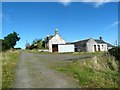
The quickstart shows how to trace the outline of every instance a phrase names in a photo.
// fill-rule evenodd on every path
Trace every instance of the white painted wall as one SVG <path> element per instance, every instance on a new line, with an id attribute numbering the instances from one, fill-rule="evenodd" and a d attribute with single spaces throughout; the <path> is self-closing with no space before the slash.
<path id="1" fill-rule="evenodd" d="M 62 36 L 61 38 L 59 34 L 55 34 L 55 36 L 49 40 L 48 44 L 49 46 L 49 52 L 52 52 L 52 44 L 65 44 L 66 43 L 65 40 L 62 39 Z"/>
<path id="2" fill-rule="evenodd" d="M 107 51 L 107 44 L 97 44 L 100 45 L 100 51 Z"/>
<path id="3" fill-rule="evenodd" d="M 62 45 L 58 45 L 58 52 L 62 53 L 63 52 L 74 52 L 75 50 L 74 51 L 75 47 L 74 44 L 66 44 Z"/>
<path id="4" fill-rule="evenodd" d="M 114 48 L 112 47 L 108 47 L 108 50 Z"/>

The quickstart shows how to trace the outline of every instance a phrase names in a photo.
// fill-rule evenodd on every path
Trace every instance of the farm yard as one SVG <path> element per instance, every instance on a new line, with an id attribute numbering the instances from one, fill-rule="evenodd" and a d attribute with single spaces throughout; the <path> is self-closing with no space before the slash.
<path id="1" fill-rule="evenodd" d="M 44 2 L 36 0 L 34 3 L 28 0 L 24 2 L 23 1 L 17 2 L 11 2 L 8 0 L 3 1 L 1 4 L 1 29 L 0 36 L 1 34 L 0 43 L 0 90 L 2 87 L 2 90 L 25 88 L 29 89 L 40 88 L 72 88 L 72 89 L 77 88 L 85 89 L 94 88 L 98 88 L 102 89 L 103 88 L 120 89 L 120 38 L 118 34 L 118 27 L 120 23 L 118 19 L 118 10 L 119 0 L 86 0 L 81 0 L 83 2 L 79 2 L 80 0 L 53 0 L 48 2 L 46 1 Z"/>
<path id="2" fill-rule="evenodd" d="M 7 51 L 4 55 L 2 63 L 3 70 L 2 71 L 2 88 L 118 88 L 117 79 L 118 81 L 118 62 L 114 60 L 114 57 L 110 56 L 107 54 L 102 52 L 90 53 L 60 53 L 62 54 L 55 53 L 51 53 L 32 51 L 15 51 L 11 52 Z"/>

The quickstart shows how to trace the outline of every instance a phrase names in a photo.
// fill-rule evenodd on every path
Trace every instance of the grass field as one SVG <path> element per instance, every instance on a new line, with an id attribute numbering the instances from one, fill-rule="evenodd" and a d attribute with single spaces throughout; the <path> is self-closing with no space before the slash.
<path id="1" fill-rule="evenodd" d="M 58 64 L 60 65 L 56 67 L 56 70 L 60 71 L 75 78 L 75 80 L 77 80 L 82 88 L 118 88 L 118 77 L 119 79 L 118 70 L 118 63 L 119 62 L 115 61 L 114 57 L 113 57 L 109 55 L 104 53 L 99 53 L 101 54 L 93 54 L 95 55 L 94 57 L 90 59 L 89 57 L 89 59 L 77 60 L 69 61 L 69 63 L 64 63 Z"/>
<path id="2" fill-rule="evenodd" d="M 3 52 L 1 56 L 0 54 L 0 58 L 2 58 L 2 87 L 3 89 L 8 88 L 12 88 L 12 83 L 15 77 L 15 71 L 16 67 L 15 69 L 16 65 L 16 64 L 19 59 L 19 51 L 6 51 L 8 52 Z"/>
<path id="3" fill-rule="evenodd" d="M 92 55 L 94 56 L 90 58 L 86 58 L 78 60 L 69 60 L 61 62 L 57 62 L 52 64 L 54 68 L 58 71 L 62 72 L 67 75 L 74 78 L 79 84 L 81 88 L 118 88 L 118 82 L 119 78 L 118 71 L 118 63 L 113 57 L 106 53 L 101 52 L 91 53 L 86 53 L 81 52 L 81 53 L 76 52 L 74 53 L 68 53 L 74 56 L 75 55 L 82 55 L 80 56 L 88 55 Z M 2 62 L 2 88 L 12 88 L 12 83 L 15 77 L 15 74 L 16 64 L 19 59 L 19 56 L 20 52 L 18 51 L 9 51 L 1 53 L 0 54 L 0 58 Z M 43 54 L 47 55 L 48 56 L 53 54 L 54 56 L 55 54 L 57 55 L 57 53 L 50 53 L 33 51 L 32 53 Z M 67 53 L 64 53 L 63 56 L 66 56 Z M 23 51 L 26 52 L 32 52 L 30 51 Z M 55 58 L 61 58 L 59 57 L 55 56 L 57 57 Z M 62 54 L 60 54 L 57 56 L 61 55 L 62 56 Z M 64 57 L 61 57 L 62 58 L 64 59 Z M 1 61 L 0 63 L 1 65 Z M 55 67 L 54 65 L 55 63 Z"/>
<path id="4" fill-rule="evenodd" d="M 2 53 L 0 51 L 0 90 L 2 89 Z"/>

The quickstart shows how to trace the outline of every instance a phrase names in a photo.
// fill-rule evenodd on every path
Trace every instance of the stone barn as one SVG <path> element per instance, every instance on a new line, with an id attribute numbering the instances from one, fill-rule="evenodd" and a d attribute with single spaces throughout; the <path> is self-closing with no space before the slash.
<path id="1" fill-rule="evenodd" d="M 78 52 L 90 52 L 103 51 L 108 51 L 109 48 L 110 50 L 113 46 L 110 44 L 102 40 L 101 36 L 100 39 L 96 39 L 88 38 L 90 39 L 81 40 L 76 42 L 70 43 L 75 45 L 75 51 Z"/>

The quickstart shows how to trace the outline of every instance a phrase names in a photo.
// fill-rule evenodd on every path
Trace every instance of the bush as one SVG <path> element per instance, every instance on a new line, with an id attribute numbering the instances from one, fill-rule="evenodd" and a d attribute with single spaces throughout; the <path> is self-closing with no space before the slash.
<path id="1" fill-rule="evenodd" d="M 113 48 L 108 50 L 109 53 L 113 56 L 119 61 L 120 61 L 120 46 L 116 47 Z"/>

